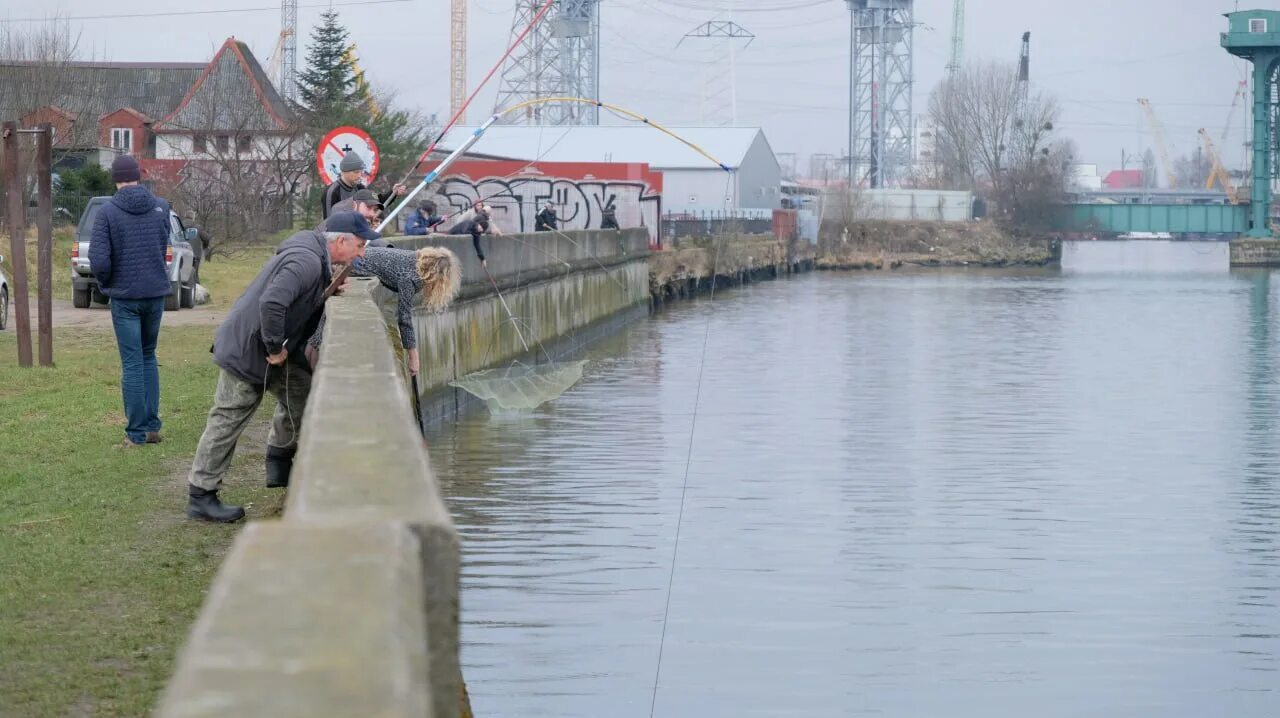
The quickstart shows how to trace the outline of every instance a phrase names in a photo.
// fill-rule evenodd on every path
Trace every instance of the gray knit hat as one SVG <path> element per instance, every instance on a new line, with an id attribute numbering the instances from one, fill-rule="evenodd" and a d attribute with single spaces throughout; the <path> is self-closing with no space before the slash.
<path id="1" fill-rule="evenodd" d="M 364 162 L 355 152 L 349 152 L 341 159 L 340 168 L 340 172 L 359 171 L 364 171 L 365 167 Z"/>

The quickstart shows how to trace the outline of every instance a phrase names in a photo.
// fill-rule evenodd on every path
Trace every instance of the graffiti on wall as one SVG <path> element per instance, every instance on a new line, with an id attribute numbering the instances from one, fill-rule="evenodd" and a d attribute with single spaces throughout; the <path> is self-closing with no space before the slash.
<path id="1" fill-rule="evenodd" d="M 533 232 L 536 216 L 549 200 L 555 207 L 561 229 L 599 229 L 606 209 L 612 208 L 620 228 L 646 227 L 655 242 L 658 236 L 661 199 L 661 173 L 650 171 L 647 165 L 592 163 L 537 163 L 486 161 L 456 163 L 435 191 L 434 199 L 440 211 L 451 213 L 464 211 L 480 199 L 492 207 L 492 218 L 503 232 Z"/>

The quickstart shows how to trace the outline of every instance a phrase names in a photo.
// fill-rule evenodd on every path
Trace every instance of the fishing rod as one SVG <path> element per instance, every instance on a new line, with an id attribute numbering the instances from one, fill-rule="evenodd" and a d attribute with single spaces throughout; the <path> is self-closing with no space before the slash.
<path id="1" fill-rule="evenodd" d="M 428 159 L 431 153 L 448 132 L 456 123 L 482 89 L 525 38 L 550 10 L 556 0 L 545 0 L 538 12 L 512 42 L 503 54 L 492 67 L 466 100 L 461 104 L 440 132 L 427 148 L 409 168 L 406 173 L 397 184 L 404 184 L 416 171 L 419 165 Z M 397 211 L 409 201 L 408 195 L 397 206 Z"/>
<path id="2" fill-rule="evenodd" d="M 605 108 L 635 121 L 640 122 L 668 135 L 709 160 L 725 171 L 731 173 L 732 169 L 714 157 L 702 148 L 649 118 L 622 107 L 594 99 L 564 96 L 560 97 L 537 98 L 522 102 L 493 114 L 484 123 L 478 127 L 452 152 L 425 176 L 405 197 L 399 204 L 394 207 L 377 227 L 377 231 L 381 232 L 414 197 L 441 176 L 445 170 L 469 150 L 503 116 L 532 106 L 554 102 L 564 102 L 595 105 L 600 108 Z M 435 142 L 430 149 L 434 149 Z"/>
<path id="3" fill-rule="evenodd" d="M 702 148 L 649 118 L 621 107 L 594 99 L 571 97 L 553 97 L 529 100 L 493 114 L 435 168 L 426 174 L 400 204 L 396 206 L 380 224 L 377 231 L 382 231 L 411 199 L 442 175 L 444 171 L 468 150 L 504 115 L 530 106 L 552 102 L 568 102 L 593 105 L 604 108 L 651 127 L 668 135 L 727 172 L 725 196 L 727 197 L 732 179 L 732 168 L 717 159 Z M 655 714 L 667 626 L 669 622 L 670 606 L 688 485 L 704 371 L 712 318 L 709 312 L 704 333 L 686 461 L 664 611 L 657 664 L 653 686 L 650 716 Z M 527 353 L 528 347 L 510 309 L 488 269 L 484 267 L 485 273 L 496 292 Z M 710 301 L 714 301 L 719 258 L 723 240 L 722 235 L 716 243 L 711 272 Z"/>

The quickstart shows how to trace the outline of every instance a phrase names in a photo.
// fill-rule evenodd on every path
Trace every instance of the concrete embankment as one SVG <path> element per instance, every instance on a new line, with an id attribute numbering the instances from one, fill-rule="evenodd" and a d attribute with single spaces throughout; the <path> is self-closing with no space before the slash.
<path id="1" fill-rule="evenodd" d="M 361 280 L 348 295 L 330 300 L 324 338 L 325 356 L 313 380 L 283 520 L 252 523 L 239 534 L 212 586 L 157 712 L 161 718 L 290 717 L 336 715 L 457 717 L 465 710 L 458 651 L 459 541 L 414 421 L 408 392 L 379 310 L 370 296 L 371 281 Z"/>
<path id="2" fill-rule="evenodd" d="M 824 224 L 820 233 L 818 269 L 892 269 L 905 266 L 1036 266 L 1054 263 L 1059 257 L 1057 243 L 1049 239 L 1015 235 L 988 221 L 960 223 L 885 221 L 856 221 L 849 224 L 830 222 Z"/>
<path id="3" fill-rule="evenodd" d="M 655 306 L 674 300 L 688 297 L 709 289 L 713 275 L 717 278 L 716 284 L 738 284 L 813 269 L 817 255 L 816 248 L 807 242 L 780 240 L 770 235 L 737 235 L 710 239 L 684 240 L 677 245 L 654 253 L 650 258 L 650 295 Z"/>
<path id="4" fill-rule="evenodd" d="M 414 320 L 419 343 L 422 367 L 418 382 L 424 423 L 447 420 L 476 401 L 470 394 L 450 386 L 449 382 L 473 372 L 510 364 L 513 360 L 540 361 L 570 354 L 589 342 L 648 312 L 648 234 L 643 228 L 614 231 L 584 230 L 496 236 L 482 240 L 488 266 L 488 274 L 477 259 L 469 237 L 438 236 L 394 239 L 395 246 L 412 250 L 427 245 L 447 247 L 460 257 L 463 267 L 463 289 L 456 303 L 444 313 L 416 312 Z"/>

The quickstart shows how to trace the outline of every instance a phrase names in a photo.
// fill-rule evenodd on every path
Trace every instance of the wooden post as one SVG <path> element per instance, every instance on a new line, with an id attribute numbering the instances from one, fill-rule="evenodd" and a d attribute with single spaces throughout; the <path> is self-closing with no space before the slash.
<path id="1" fill-rule="evenodd" d="M 53 253 L 52 218 L 52 143 L 53 129 L 50 123 L 41 124 L 37 145 L 37 179 L 38 207 L 36 220 L 38 236 L 38 334 L 40 366 L 53 367 L 52 292 L 52 257 Z"/>
<path id="2" fill-rule="evenodd" d="M 15 122 L 5 122 L 1 133 L 4 147 L 4 166 L 3 171 L 8 199 L 8 218 L 11 237 L 11 252 L 14 275 L 14 299 L 19 365 L 25 367 L 32 367 L 32 353 L 25 239 L 25 221 L 22 177 L 19 176 L 19 138 Z"/>

